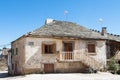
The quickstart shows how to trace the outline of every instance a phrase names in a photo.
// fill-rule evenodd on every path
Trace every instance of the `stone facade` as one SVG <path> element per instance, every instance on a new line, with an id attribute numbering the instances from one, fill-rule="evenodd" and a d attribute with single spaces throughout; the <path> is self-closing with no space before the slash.
<path id="1" fill-rule="evenodd" d="M 11 48 L 12 46 L 11 50 L 11 54 L 8 55 L 10 59 L 9 58 L 10 65 L 9 63 L 10 67 L 9 65 L 9 71 L 8 72 L 13 75 L 14 74 L 22 74 L 24 69 L 25 59 L 25 39 L 23 38 L 16 41 L 17 42 L 12 43 Z M 17 49 L 19 50 L 16 50 Z"/>
<path id="2" fill-rule="evenodd" d="M 115 55 L 120 51 L 120 37 L 119 35 L 115 35 L 108 33 L 107 32 L 106 27 L 103 27 L 101 32 L 96 30 L 89 29 L 85 27 L 72 22 L 62 21 L 55 20 L 51 19 L 48 19 L 43 26 L 37 29 L 22 36 L 16 40 L 12 42 L 11 49 L 12 47 L 12 53 L 8 55 L 9 59 L 8 64 L 9 64 L 8 69 L 9 67 L 9 73 L 13 75 L 19 74 L 38 73 L 60 72 L 81 72 L 85 71 L 86 68 L 91 68 L 94 70 L 103 70 L 106 66 L 107 59 L 109 59 Z M 119 55 L 117 55 L 117 58 L 119 58 Z"/>
<path id="3" fill-rule="evenodd" d="M 54 64 L 54 72 L 82 72 L 82 70 L 83 70 L 88 67 L 88 66 L 83 63 L 80 62 L 82 61 L 74 61 L 66 62 L 68 61 L 61 62 L 58 60 L 59 56 L 58 58 L 59 53 L 63 51 L 63 42 L 74 42 L 74 46 L 73 51 L 74 53 L 74 50 L 79 50 L 84 53 L 87 54 L 88 54 L 96 60 L 103 63 L 103 66 L 106 66 L 106 49 L 105 40 L 88 40 L 76 39 L 78 40 L 70 39 L 64 39 L 46 38 L 39 38 L 27 37 L 25 38 L 21 38 L 21 39 L 14 42 L 13 41 L 12 48 L 13 50 L 14 48 L 14 54 L 12 54 L 12 65 L 13 69 L 10 69 L 9 73 L 10 72 L 12 74 L 20 74 L 35 73 L 39 73 L 44 72 L 44 64 Z M 50 54 L 43 54 L 42 51 L 42 43 L 44 42 L 49 43 L 53 42 L 56 43 L 56 53 Z M 88 53 L 87 48 L 87 44 L 90 42 L 92 42 L 96 44 L 96 54 Z M 16 48 L 18 49 L 18 53 L 16 55 Z"/>

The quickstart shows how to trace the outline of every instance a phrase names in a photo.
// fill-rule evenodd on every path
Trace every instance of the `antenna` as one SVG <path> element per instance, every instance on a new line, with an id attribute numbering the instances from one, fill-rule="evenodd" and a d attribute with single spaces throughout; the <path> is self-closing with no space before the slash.
<path id="1" fill-rule="evenodd" d="M 65 19 L 66 21 L 67 19 L 67 14 L 70 13 L 66 10 L 64 11 Z"/>
<path id="2" fill-rule="evenodd" d="M 99 18 L 99 22 L 101 26 L 102 28 L 103 26 L 103 19 L 101 18 Z"/>

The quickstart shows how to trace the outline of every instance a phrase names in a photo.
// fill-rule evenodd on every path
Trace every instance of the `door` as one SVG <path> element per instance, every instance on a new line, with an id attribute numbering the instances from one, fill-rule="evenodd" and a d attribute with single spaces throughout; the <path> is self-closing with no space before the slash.
<path id="1" fill-rule="evenodd" d="M 73 50 L 73 46 L 72 45 L 74 44 L 70 43 L 64 43 L 64 51 L 67 52 L 72 52 Z"/>
<path id="2" fill-rule="evenodd" d="M 17 63 L 15 63 L 15 67 L 14 74 L 17 74 Z"/>
<path id="3" fill-rule="evenodd" d="M 73 50 L 73 43 L 71 42 L 72 43 L 68 42 L 70 43 L 64 43 L 64 47 L 65 55 L 65 59 L 68 60 L 72 59 L 73 54 L 72 56 Z"/>
<path id="4" fill-rule="evenodd" d="M 44 72 L 47 73 L 53 73 L 54 71 L 54 64 L 44 64 Z"/>

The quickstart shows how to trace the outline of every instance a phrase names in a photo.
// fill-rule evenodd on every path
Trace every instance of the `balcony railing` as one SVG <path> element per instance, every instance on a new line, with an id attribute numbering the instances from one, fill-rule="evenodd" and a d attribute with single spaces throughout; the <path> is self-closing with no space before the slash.
<path id="1" fill-rule="evenodd" d="M 92 57 L 88 55 L 83 53 L 84 52 L 77 51 L 73 51 L 75 52 L 60 52 L 59 57 L 59 61 L 80 61 L 85 64 L 89 66 L 94 69 L 99 69 L 99 70 L 104 67 L 104 63 L 103 65 L 99 60 L 97 60 Z"/>
<path id="2" fill-rule="evenodd" d="M 59 56 L 59 60 L 62 61 L 80 61 L 82 59 L 83 55 L 82 54 L 84 53 L 78 52 L 80 53 L 73 51 L 75 52 L 60 52 Z"/>
<path id="3" fill-rule="evenodd" d="M 74 53 L 72 52 L 61 52 L 60 55 L 60 59 L 61 61 L 65 61 L 74 60 Z"/>

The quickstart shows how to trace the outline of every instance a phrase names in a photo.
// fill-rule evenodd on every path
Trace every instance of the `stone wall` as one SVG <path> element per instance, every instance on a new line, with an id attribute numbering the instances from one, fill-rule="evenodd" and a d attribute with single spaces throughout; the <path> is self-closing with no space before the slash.
<path id="1" fill-rule="evenodd" d="M 84 68 L 82 67 L 86 67 L 83 64 L 74 62 L 72 63 L 61 63 L 57 62 L 57 57 L 58 53 L 57 52 L 63 51 L 63 43 L 61 42 L 66 41 L 74 41 L 75 45 L 74 43 L 74 50 L 79 50 L 84 53 L 87 54 L 88 54 L 95 59 L 102 62 L 105 66 L 106 64 L 106 48 L 105 41 L 103 40 L 92 40 L 92 41 L 96 42 L 96 54 L 94 55 L 88 53 L 87 50 L 87 44 L 90 40 L 75 40 L 65 39 L 61 39 L 45 38 L 26 38 L 25 41 L 25 54 L 26 52 L 25 57 L 25 66 L 26 70 L 28 67 L 28 69 L 35 68 L 33 69 L 40 68 L 42 72 L 44 69 L 44 64 L 47 63 L 53 63 L 55 67 L 55 71 L 58 72 L 67 72 L 71 71 L 69 72 L 81 71 L 79 70 Z M 50 42 L 52 41 L 56 43 L 56 53 L 52 54 L 42 54 L 42 42 L 46 42 L 44 41 L 49 42 L 50 40 Z M 28 45 L 29 42 L 34 42 L 34 45 L 32 46 Z M 76 67 L 78 66 L 80 67 L 75 69 L 75 67 Z M 78 65 L 76 66 L 72 66 L 73 65 Z M 68 65 L 72 65 L 70 66 L 72 67 L 68 66 Z M 61 68 L 59 67 L 60 65 L 61 67 Z M 65 69 L 66 67 L 66 71 Z"/>
<path id="2" fill-rule="evenodd" d="M 10 66 L 9 72 L 12 76 L 13 75 L 15 74 L 13 73 L 20 74 L 24 71 L 22 71 L 24 67 L 25 61 L 25 44 L 26 46 L 25 42 L 25 38 L 22 38 L 18 40 L 14 42 L 13 41 L 11 48 L 14 49 L 14 56 L 11 52 L 11 55 L 9 55 L 12 59 L 11 58 L 11 62 L 12 62 Z M 16 54 L 16 48 L 18 48 L 18 54 Z M 16 66 L 14 65 L 17 65 L 17 68 Z M 15 68 L 15 67 L 16 67 L 16 71 Z M 12 57 L 11 56 L 12 54 Z M 12 68 L 13 68 L 13 69 L 12 70 Z"/>
<path id="3" fill-rule="evenodd" d="M 54 64 L 54 71 L 57 72 L 80 72 L 86 68 L 88 66 L 86 66 L 82 63 L 80 61 L 78 62 L 59 62 L 58 60 L 58 56 L 61 51 L 63 51 L 63 42 L 65 42 L 69 41 L 74 42 L 74 50 L 78 50 L 83 53 L 86 54 L 90 55 L 92 57 L 98 61 L 102 62 L 105 66 L 106 64 L 106 48 L 105 41 L 103 40 L 81 40 L 65 39 L 61 39 L 45 38 L 33 38 L 27 37 L 16 41 L 12 44 L 12 48 L 14 49 L 18 48 L 18 55 L 14 55 L 12 60 L 12 64 L 16 64 L 17 62 L 17 72 L 21 74 L 22 72 L 22 74 L 29 73 L 35 73 L 44 72 L 44 64 L 50 64 L 48 63 Z M 47 43 L 51 42 L 55 42 L 56 44 L 56 52 L 53 54 L 43 54 L 42 51 L 42 44 L 43 42 L 47 42 Z M 95 42 L 96 44 L 96 53 L 94 54 L 89 54 L 87 50 L 87 44 L 90 42 Z M 10 71 L 14 73 L 15 70 L 12 70 Z"/>
<path id="4" fill-rule="evenodd" d="M 55 63 L 55 72 L 67 73 L 68 72 L 69 73 L 70 72 L 74 73 L 79 72 L 83 72 L 83 70 L 84 70 L 89 67 L 87 67 L 87 66 L 80 62 L 68 62 L 70 63 L 66 62 L 61 62 L 63 63 Z"/>

